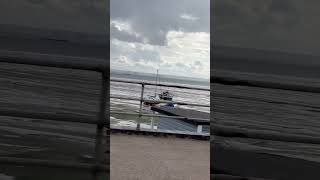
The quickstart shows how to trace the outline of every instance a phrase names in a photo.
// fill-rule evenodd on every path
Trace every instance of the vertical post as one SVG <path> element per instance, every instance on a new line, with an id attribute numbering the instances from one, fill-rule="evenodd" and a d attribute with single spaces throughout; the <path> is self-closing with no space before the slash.
<path id="1" fill-rule="evenodd" d="M 139 118 L 137 124 L 137 128 L 135 129 L 140 130 L 140 125 L 142 114 L 142 108 L 143 102 L 144 88 L 144 84 L 142 83 L 141 95 L 140 100 L 140 105 L 139 114 Z"/>
<path id="2" fill-rule="evenodd" d="M 154 96 L 156 99 L 157 95 L 157 91 L 158 79 L 158 69 L 157 69 L 156 82 L 155 90 L 155 94 Z"/>
<path id="3" fill-rule="evenodd" d="M 154 127 L 154 117 L 151 117 L 151 128 L 153 131 Z M 154 113 L 153 112 L 153 114 L 154 114 Z"/>
<path id="4" fill-rule="evenodd" d="M 156 118 L 154 115 L 151 120 L 151 129 L 154 130 L 154 125 L 155 127 L 154 123 L 155 125 Z M 156 114 L 155 111 L 152 111 L 152 114 L 155 115 Z"/>
<path id="5" fill-rule="evenodd" d="M 108 81 L 107 77 L 106 72 L 104 72 L 100 74 L 102 74 L 101 81 L 101 86 L 100 101 L 98 121 L 96 129 L 96 133 L 95 150 L 95 159 L 96 165 L 97 167 L 103 163 L 106 159 L 108 157 L 104 157 L 103 144 L 103 137 L 104 137 L 103 133 L 103 129 L 107 124 L 107 97 L 108 85 Z M 99 175 L 98 172 L 95 171 L 94 173 L 94 177 L 95 179 L 99 179 Z M 104 177 L 108 176 L 108 174 L 103 174 Z"/>
<path id="6" fill-rule="evenodd" d="M 198 125 L 197 128 L 197 133 L 202 133 L 202 125 Z"/>

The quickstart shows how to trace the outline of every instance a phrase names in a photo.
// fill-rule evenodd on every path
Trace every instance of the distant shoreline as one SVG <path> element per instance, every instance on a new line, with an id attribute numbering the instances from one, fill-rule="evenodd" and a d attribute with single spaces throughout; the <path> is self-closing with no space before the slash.
<path id="1" fill-rule="evenodd" d="M 208 86 L 210 85 L 210 79 L 199 78 L 191 77 L 186 77 L 173 75 L 163 74 L 159 74 L 160 80 L 162 82 L 179 83 L 195 85 Z M 119 70 L 111 69 L 111 77 L 116 77 L 132 79 L 138 80 L 142 80 L 155 81 L 156 77 L 156 74 L 130 71 Z"/>

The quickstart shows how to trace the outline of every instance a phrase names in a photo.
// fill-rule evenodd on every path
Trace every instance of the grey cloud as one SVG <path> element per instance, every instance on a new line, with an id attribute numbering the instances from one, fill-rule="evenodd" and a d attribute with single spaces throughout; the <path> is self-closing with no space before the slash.
<path id="1" fill-rule="evenodd" d="M 209 19 L 210 17 L 209 6 L 210 0 L 201 0 L 197 1 L 193 0 L 179 0 L 181 1 L 164 0 L 160 1 L 156 0 L 111 0 L 111 19 L 116 19 L 118 18 L 125 19 L 131 22 L 133 29 L 143 36 L 148 39 L 150 44 L 157 45 L 162 45 L 166 44 L 166 35 L 168 31 L 173 30 L 177 30 L 182 29 L 187 32 L 197 32 L 201 31 L 208 32 L 210 31 Z M 180 18 L 181 14 L 185 13 L 190 14 L 194 16 L 200 18 L 196 21 L 190 22 L 191 21 L 186 21 Z M 110 36 L 113 36 L 112 32 Z"/>

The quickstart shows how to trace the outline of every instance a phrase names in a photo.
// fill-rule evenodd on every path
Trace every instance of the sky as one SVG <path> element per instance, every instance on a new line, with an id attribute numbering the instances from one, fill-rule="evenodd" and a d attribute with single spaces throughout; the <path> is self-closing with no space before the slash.
<path id="1" fill-rule="evenodd" d="M 168 74 L 182 76 L 205 78 L 209 78 L 210 70 L 210 0 L 136 0 L 111 0 L 110 5 L 110 61 L 111 69 L 127 70 L 140 72 L 155 73 L 158 68 L 160 74 Z"/>
<path id="2" fill-rule="evenodd" d="M 215 45 L 232 46 L 263 49 L 267 49 L 316 55 L 320 55 L 319 46 L 320 48 L 320 38 L 319 34 L 320 28 L 319 14 L 320 1 L 316 0 L 307 0 L 303 1 L 299 0 L 230 0 L 214 0 L 212 6 L 213 20 L 212 24 L 215 38 L 214 43 Z"/>

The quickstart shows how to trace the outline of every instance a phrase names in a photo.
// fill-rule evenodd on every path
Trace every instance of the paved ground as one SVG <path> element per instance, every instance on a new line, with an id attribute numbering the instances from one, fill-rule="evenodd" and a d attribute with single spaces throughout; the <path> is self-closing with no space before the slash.
<path id="1" fill-rule="evenodd" d="M 209 141 L 193 140 L 189 139 L 173 138 L 143 136 L 116 134 L 111 134 L 111 179 L 114 180 L 188 180 L 210 180 L 210 174 L 209 169 L 210 167 L 210 148 Z"/>

